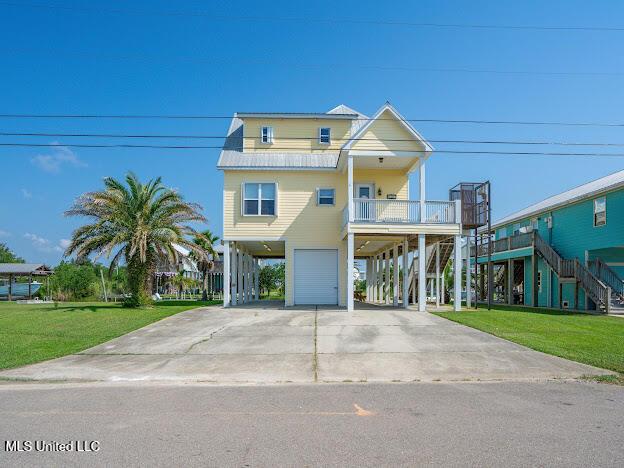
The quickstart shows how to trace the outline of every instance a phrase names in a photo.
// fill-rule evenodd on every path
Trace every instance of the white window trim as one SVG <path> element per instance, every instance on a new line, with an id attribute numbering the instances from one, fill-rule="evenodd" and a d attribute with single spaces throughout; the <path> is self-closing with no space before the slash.
<path id="1" fill-rule="evenodd" d="M 260 127 L 260 143 L 266 145 L 273 144 L 273 127 L 271 126 L 264 125 Z M 268 140 L 267 141 L 263 141 L 263 137 L 264 137 L 263 133 L 265 128 L 269 130 L 267 132 L 267 136 Z"/>
<path id="2" fill-rule="evenodd" d="M 278 209 L 278 183 L 273 181 L 248 181 L 241 183 L 241 216 L 248 217 L 277 217 Z M 258 214 L 245 214 L 245 184 L 258 184 Z M 261 214 L 261 204 L 262 198 L 261 185 L 264 184 L 273 184 L 275 187 L 274 191 L 275 195 L 274 202 L 274 214 Z M 251 200 L 256 200 L 254 199 L 248 199 Z"/>
<path id="3" fill-rule="evenodd" d="M 606 226 L 607 222 L 607 201 L 605 196 L 600 197 L 596 198 L 593 201 L 593 227 L 601 227 Z M 596 212 L 596 202 L 599 200 L 604 200 L 604 211 L 600 211 Z M 598 213 L 602 213 L 604 212 L 604 223 L 600 224 L 596 224 L 596 216 Z"/>
<path id="4" fill-rule="evenodd" d="M 543 283 L 542 273 L 539 269 L 538 271 L 538 276 L 537 280 L 538 286 L 538 292 L 542 292 L 542 281 Z"/>
<path id="5" fill-rule="evenodd" d="M 317 206 L 322 207 L 332 207 L 336 205 L 336 192 L 335 188 L 331 187 L 319 187 L 316 189 L 317 197 Z M 331 204 L 321 204 L 320 201 L 321 196 L 320 195 L 321 190 L 332 190 L 333 192 L 333 203 Z M 326 198 L 328 197 L 324 197 L 322 198 Z"/>
<path id="6" fill-rule="evenodd" d="M 318 143 L 321 145 L 331 145 L 331 127 L 319 127 L 318 138 Z M 323 143 L 322 138 L 322 130 L 324 130 L 325 129 L 329 130 L 328 131 L 328 141 Z"/>

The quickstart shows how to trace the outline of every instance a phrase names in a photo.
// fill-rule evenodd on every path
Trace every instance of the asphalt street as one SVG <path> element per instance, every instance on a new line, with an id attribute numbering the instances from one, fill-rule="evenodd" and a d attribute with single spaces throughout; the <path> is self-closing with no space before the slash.
<path id="1" fill-rule="evenodd" d="M 195 384 L 176 385 L 134 384 L 23 384 L 7 383 L 0 385 L 0 434 L 3 445 L 0 455 L 0 466 L 397 466 L 624 466 L 624 388 L 595 383 L 568 381 L 535 382 L 360 384 L 335 384 L 226 387 Z M 74 441 L 98 441 L 98 452 L 6 452 L 5 440 L 63 442 Z"/>

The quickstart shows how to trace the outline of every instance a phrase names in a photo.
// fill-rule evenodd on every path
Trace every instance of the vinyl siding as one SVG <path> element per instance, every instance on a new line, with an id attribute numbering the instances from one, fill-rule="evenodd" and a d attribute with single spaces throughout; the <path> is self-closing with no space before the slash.
<path id="1" fill-rule="evenodd" d="M 375 121 L 371 125 L 363 134 L 357 137 L 364 139 L 356 141 L 350 148 L 355 151 L 380 150 L 424 151 L 423 145 L 414 141 L 414 136 L 406 129 L 402 123 L 395 118 L 391 112 L 385 111 L 380 116 L 380 120 Z M 388 140 L 410 140 L 408 141 L 386 141 Z"/>
<path id="2" fill-rule="evenodd" d="M 351 120 L 295 119 L 244 118 L 243 133 L 244 139 L 243 146 L 245 152 L 287 152 L 302 153 L 319 151 L 324 152 L 328 151 L 337 152 L 347 141 L 350 135 Z M 273 126 L 273 144 L 263 144 L 259 139 L 262 126 Z M 331 144 L 327 145 L 318 143 L 319 127 L 331 127 Z"/>

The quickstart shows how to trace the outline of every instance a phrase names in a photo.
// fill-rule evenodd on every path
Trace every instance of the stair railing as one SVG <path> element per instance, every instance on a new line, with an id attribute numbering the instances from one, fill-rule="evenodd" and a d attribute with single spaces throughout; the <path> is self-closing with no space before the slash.
<path id="1" fill-rule="evenodd" d="M 615 271 L 599 258 L 589 262 L 589 269 L 591 273 L 612 288 L 613 292 L 620 296 L 624 296 L 624 282 Z"/>

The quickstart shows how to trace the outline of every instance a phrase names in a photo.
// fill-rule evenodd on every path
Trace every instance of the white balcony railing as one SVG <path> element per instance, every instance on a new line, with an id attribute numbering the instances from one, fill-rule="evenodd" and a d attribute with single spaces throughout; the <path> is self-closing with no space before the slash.
<path id="1" fill-rule="evenodd" d="M 421 201 L 404 200 L 366 199 L 353 199 L 353 222 L 358 223 L 412 224 L 422 223 L 427 224 L 456 224 L 456 206 L 454 201 L 424 201 L 424 211 L 421 217 Z M 343 225 L 349 221 L 348 205 L 343 211 Z"/>

